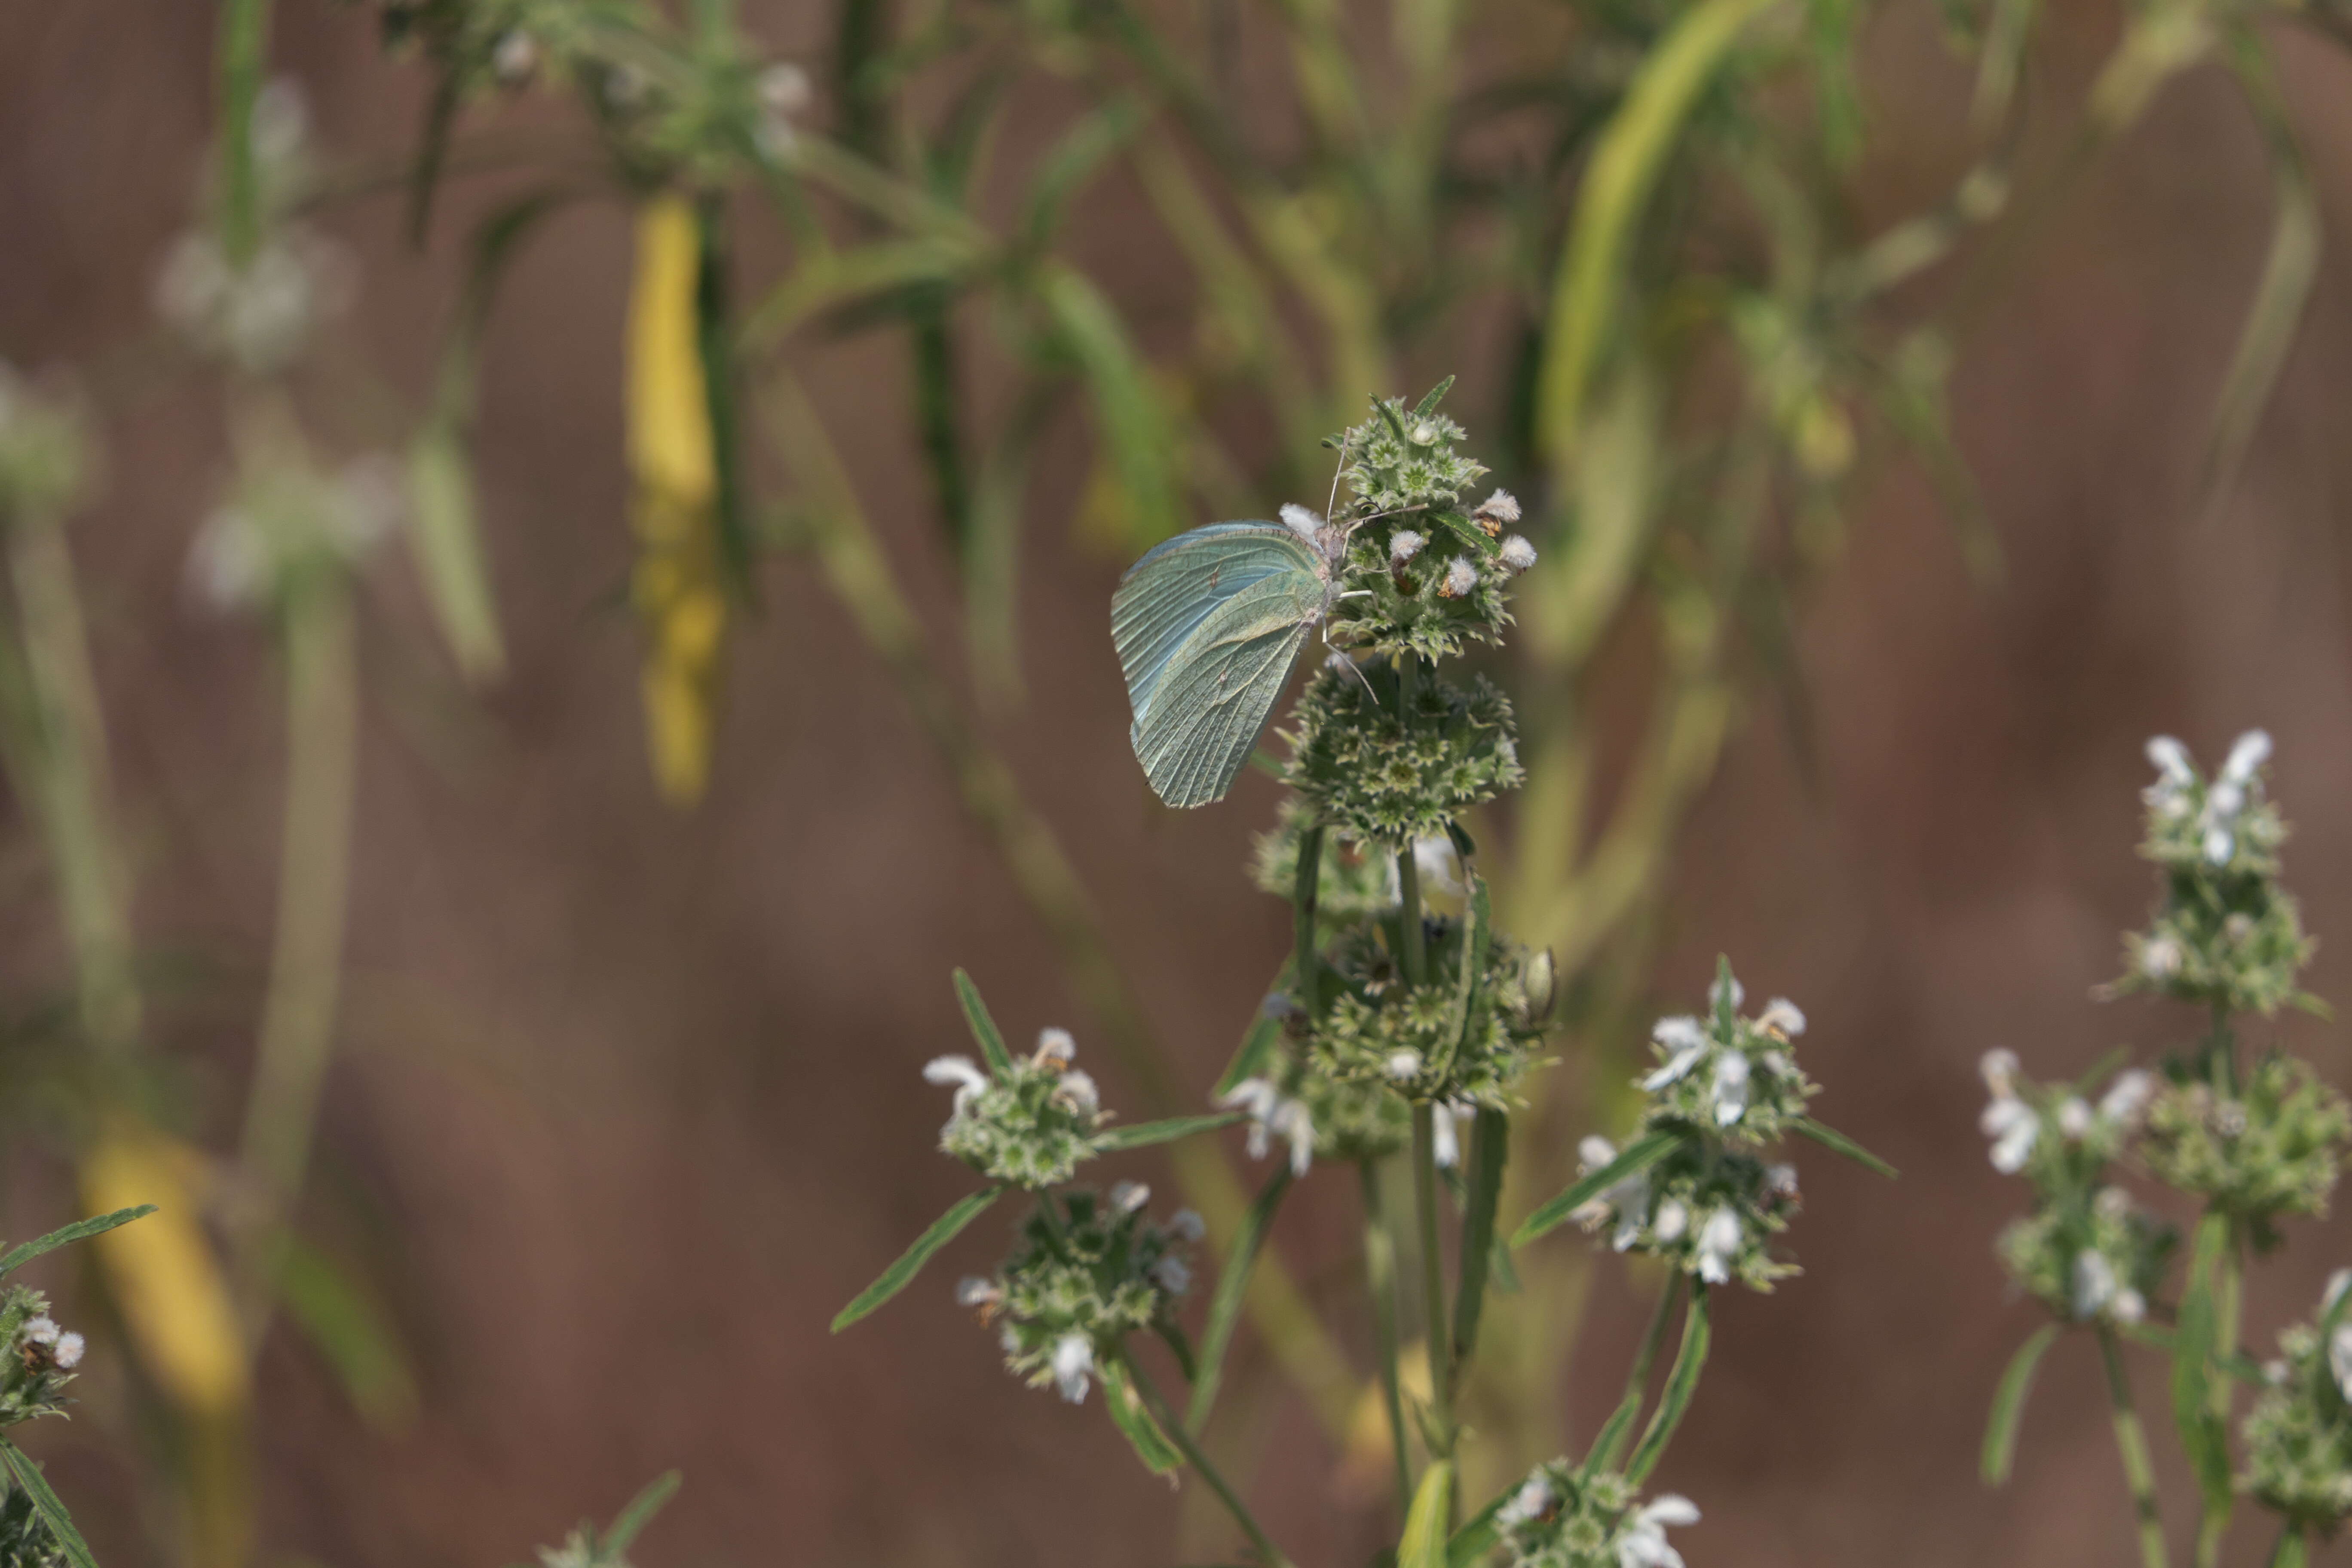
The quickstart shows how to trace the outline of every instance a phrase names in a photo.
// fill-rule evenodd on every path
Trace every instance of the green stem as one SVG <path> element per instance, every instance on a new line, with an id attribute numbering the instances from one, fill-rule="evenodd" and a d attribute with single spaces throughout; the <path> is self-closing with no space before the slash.
<path id="1" fill-rule="evenodd" d="M 20 784 L 42 826 L 77 970 L 78 1011 L 83 1035 L 103 1061 L 118 1064 L 135 1047 L 141 1027 L 141 1004 L 133 972 L 127 878 L 112 836 L 106 739 L 73 566 L 59 518 L 47 509 L 33 509 L 11 518 L 7 536 L 9 563 L 21 624 L 32 733 L 11 751 L 26 760 Z"/>
<path id="2" fill-rule="evenodd" d="M 1450 1358 L 1444 1352 L 1448 1342 L 1447 1313 L 1439 1230 L 1438 1195 L 1433 1131 L 1434 1106 L 1425 1100 L 1412 1105 L 1412 1158 L 1425 1312 L 1424 1330 L 1428 1345 L 1433 1397 L 1432 1442 L 1433 1458 L 1451 1458 L 1454 1441 Z"/>
<path id="3" fill-rule="evenodd" d="M 2268 1561 L 2269 1568 L 2304 1568 L 2308 1560 L 2306 1541 L 2303 1530 L 2291 1523 L 2283 1528 L 2281 1535 Z"/>
<path id="4" fill-rule="evenodd" d="M 2145 1432 L 2135 1410 L 2125 1370 L 2113 1331 L 2103 1326 L 2096 1331 L 2108 1385 L 2117 1447 L 2134 1507 L 2143 1568 L 2167 1568 L 2168 1555 Z"/>
<path id="5" fill-rule="evenodd" d="M 1290 1562 L 1272 1542 L 1167 1402 L 1142 1366 L 1131 1358 L 1124 1358 L 1130 1376 L 1158 1422 L 1196 1471 L 1206 1481 L 1259 1553 L 1264 1568 L 1294 1568 Z"/>
<path id="6" fill-rule="evenodd" d="M 1376 1163 L 1369 1159 L 1359 1161 L 1364 1212 L 1363 1240 L 1367 1285 L 1371 1300 L 1383 1396 L 1391 1443 L 1400 1518 L 1409 1510 L 1412 1493 L 1400 1384 L 1396 1289 L 1396 1255 L 1394 1239 L 1389 1228 L 1380 1188 L 1380 1174 Z"/>
<path id="7" fill-rule="evenodd" d="M 254 159 L 252 119 L 266 68 L 271 0 L 228 0 L 222 11 L 217 46 L 219 68 L 220 234 L 231 266 L 241 269 L 253 255 L 260 237 L 258 176 Z"/>
<path id="8" fill-rule="evenodd" d="M 339 580 L 311 580 L 294 588 L 283 611 L 283 646 L 288 688 L 288 767 L 275 944 L 241 1148 L 242 1165 L 257 1181 L 262 1202 L 253 1222 L 244 1306 L 256 1338 L 265 1321 L 280 1236 L 303 1185 L 334 1033 L 345 922 L 357 757 L 357 683 L 352 609 L 347 585 Z"/>

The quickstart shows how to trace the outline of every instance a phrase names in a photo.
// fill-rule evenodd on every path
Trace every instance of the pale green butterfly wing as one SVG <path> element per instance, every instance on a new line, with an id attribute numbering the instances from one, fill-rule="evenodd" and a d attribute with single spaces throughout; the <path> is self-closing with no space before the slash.
<path id="1" fill-rule="evenodd" d="M 1206 617 L 1240 593 L 1272 576 L 1316 570 L 1316 555 L 1301 537 L 1285 525 L 1260 521 L 1214 523 L 1186 531 L 1160 543 L 1134 563 L 1124 575 L 1113 601 L 1112 627 L 1135 714 L 1140 720 L 1172 656 Z"/>
<path id="2" fill-rule="evenodd" d="M 1113 626 L 1136 715 L 1130 739 L 1155 792 L 1171 806 L 1192 807 L 1222 798 L 1247 759 L 1307 636 L 1328 605 L 1328 586 L 1318 554 L 1296 531 L 1276 523 L 1226 523 L 1196 530 L 1160 546 L 1129 571 L 1114 600 Z"/>

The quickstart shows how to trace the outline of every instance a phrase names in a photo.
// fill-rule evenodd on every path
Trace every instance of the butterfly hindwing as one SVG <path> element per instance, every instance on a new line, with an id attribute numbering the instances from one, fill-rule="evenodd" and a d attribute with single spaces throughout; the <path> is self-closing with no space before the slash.
<path id="1" fill-rule="evenodd" d="M 1297 533 L 1277 524 L 1214 524 L 1171 541 L 1136 564 L 1114 601 L 1114 627 L 1136 717 L 1130 738 L 1155 791 L 1171 806 L 1196 806 L 1222 798 L 1244 764 L 1307 637 L 1328 604 L 1328 583 L 1314 552 Z"/>

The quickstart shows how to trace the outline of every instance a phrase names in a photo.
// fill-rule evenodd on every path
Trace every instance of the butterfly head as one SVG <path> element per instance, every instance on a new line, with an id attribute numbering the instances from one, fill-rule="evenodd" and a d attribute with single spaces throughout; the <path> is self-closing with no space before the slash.
<path id="1" fill-rule="evenodd" d="M 1334 526 L 1323 517 L 1298 503 L 1285 503 L 1279 510 L 1280 520 L 1317 551 L 1326 563 L 1327 575 L 1335 577 L 1345 554 L 1347 543 L 1352 530 Z"/>

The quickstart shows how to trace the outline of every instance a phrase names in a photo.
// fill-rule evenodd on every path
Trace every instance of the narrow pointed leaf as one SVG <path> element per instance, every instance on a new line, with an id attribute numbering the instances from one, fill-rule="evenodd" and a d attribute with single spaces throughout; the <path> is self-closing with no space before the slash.
<path id="1" fill-rule="evenodd" d="M 1476 1114 L 1467 1183 L 1454 1338 L 1454 1364 L 1458 1367 L 1469 1364 L 1475 1350 L 1492 1257 L 1496 1214 L 1507 1153 L 1508 1116 L 1499 1110 L 1481 1106 Z"/>
<path id="2" fill-rule="evenodd" d="M 1454 384 L 1456 378 L 1453 375 L 1448 375 L 1431 388 L 1415 407 L 1414 417 L 1420 419 L 1428 418 Z"/>
<path id="3" fill-rule="evenodd" d="M 1105 1394 L 1105 1403 L 1112 1419 L 1149 1470 L 1157 1475 L 1165 1475 L 1180 1468 L 1184 1461 L 1144 1404 L 1121 1360 L 1115 1358 L 1105 1361 L 1099 1369 Z"/>
<path id="4" fill-rule="evenodd" d="M 1232 1059 L 1215 1085 L 1212 1097 L 1221 1099 L 1243 1080 L 1258 1074 L 1271 1050 L 1281 1037 L 1282 1020 L 1261 1010 L 1254 1017 Z M 1293 969 L 1286 960 L 1269 990 L 1269 994 L 1286 991 Z"/>
<path id="5" fill-rule="evenodd" d="M 1660 1404 L 1625 1469 L 1626 1479 L 1637 1486 L 1645 1480 L 1664 1455 L 1696 1392 L 1708 1352 L 1711 1331 L 1706 1286 L 1694 1281 L 1680 1348 L 1662 1394 Z"/>
<path id="6" fill-rule="evenodd" d="M 1596 1435 L 1581 1469 L 1588 1475 L 1612 1468 L 1639 1416 L 1643 1402 L 1643 1391 L 1639 1386 L 1630 1389 Z"/>
<path id="7" fill-rule="evenodd" d="M 1502 1532 L 1496 1518 L 1512 1492 L 1507 1491 L 1491 1501 L 1454 1534 L 1446 1548 L 1447 1568 L 1469 1568 L 1483 1559 L 1496 1545 Z"/>
<path id="8" fill-rule="evenodd" d="M 1680 1145 L 1682 1135 L 1662 1130 L 1637 1140 L 1606 1164 L 1584 1175 L 1576 1184 L 1532 1213 L 1511 1237 L 1512 1247 L 1525 1246 L 1565 1222 L 1572 1212 L 1620 1182 L 1654 1165 Z"/>
<path id="9" fill-rule="evenodd" d="M 642 1531 L 679 1489 L 682 1479 L 680 1471 L 670 1470 L 646 1485 L 615 1518 L 600 1541 L 608 1560 L 618 1560 L 625 1554 Z"/>
<path id="10" fill-rule="evenodd" d="M 2224 1424 L 2212 1407 L 2211 1361 L 2216 1346 L 2217 1319 L 2213 1290 L 2215 1275 L 2229 1242 L 2228 1216 L 2208 1213 L 2198 1225 L 2174 1335 L 2170 1387 L 2176 1427 L 2198 1481 L 2206 1515 L 2226 1514 L 2231 1502 L 2231 1469 Z"/>
<path id="11" fill-rule="evenodd" d="M 1818 1121 L 1806 1118 L 1794 1122 L 1793 1131 L 1845 1158 L 1885 1177 L 1895 1178 L 1898 1173 L 1895 1167 L 1873 1154 L 1847 1136 Z"/>
<path id="12" fill-rule="evenodd" d="M 43 1477 L 37 1466 L 7 1438 L 0 1436 L 0 1458 L 64 1552 L 67 1561 L 76 1568 L 97 1568 L 96 1561 L 63 1504 Z"/>
<path id="13" fill-rule="evenodd" d="M 833 1320 L 830 1331 L 837 1332 L 869 1314 L 905 1288 L 932 1256 L 1003 1194 L 1003 1186 L 992 1186 L 965 1197 L 931 1226 L 901 1257 Z"/>
<path id="14" fill-rule="evenodd" d="M 1449 1568 L 1448 1522 L 1454 1469 L 1451 1460 L 1438 1460 L 1427 1466 L 1410 1507 L 1396 1556 L 1396 1568 Z"/>
<path id="15" fill-rule="evenodd" d="M 1980 1472 L 1987 1485 L 2003 1486 L 2011 1475 L 2021 1415 L 2043 1355 L 2059 1335 L 2060 1326 L 2053 1323 L 2044 1325 L 2027 1340 L 2012 1358 L 1997 1388 L 1990 1411 L 1982 1448 Z"/>
<path id="16" fill-rule="evenodd" d="M 1242 1120 L 1242 1113 L 1235 1111 L 1170 1119 L 1111 1129 L 1093 1140 L 1097 1153 L 1108 1153 L 1142 1148 L 1225 1127 Z"/>
<path id="17" fill-rule="evenodd" d="M 5 1277 L 32 1259 L 75 1242 L 93 1237 L 156 1211 L 156 1205 L 149 1204 L 121 1209 L 68 1225 L 32 1241 L 21 1244 L 0 1257 L 0 1277 Z"/>
<path id="18" fill-rule="evenodd" d="M 1013 1063 L 1003 1037 L 990 1015 L 973 982 L 964 970 L 958 968 L 953 974 L 954 985 L 969 1027 L 992 1074 L 1002 1077 L 1011 1073 Z"/>
<path id="19" fill-rule="evenodd" d="M 1207 1313 L 1185 1422 L 1188 1429 L 1196 1434 L 1203 1429 L 1218 1392 L 1223 1363 L 1246 1295 L 1249 1278 L 1292 1178 L 1287 1162 L 1277 1161 L 1265 1184 L 1247 1212 L 1232 1242 Z"/>

